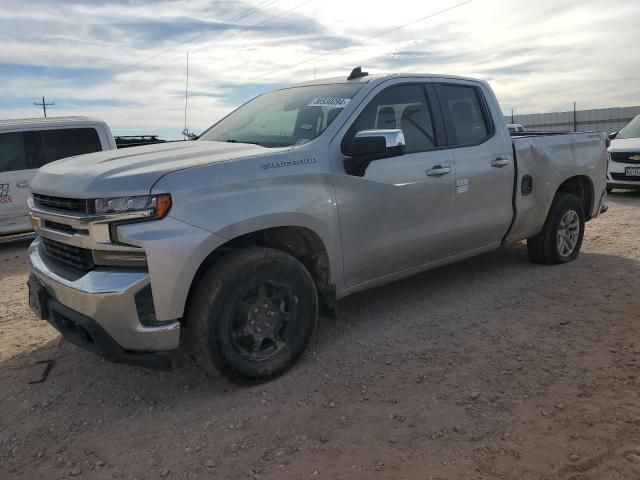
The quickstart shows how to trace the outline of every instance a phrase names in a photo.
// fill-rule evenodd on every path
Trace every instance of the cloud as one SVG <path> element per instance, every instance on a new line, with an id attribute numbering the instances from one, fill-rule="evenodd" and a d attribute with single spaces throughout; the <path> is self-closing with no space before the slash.
<path id="1" fill-rule="evenodd" d="M 476 0 L 460 8 L 402 29 L 391 29 L 455 4 L 455 0 L 424 1 L 398 0 L 392 5 L 332 0 L 188 0 L 29 0 L 4 0 L 0 15 L 0 117 L 36 116 L 40 112 L 30 104 L 44 95 L 57 103 L 50 110 L 53 115 L 81 114 L 105 118 L 116 131 L 143 133 L 170 132 L 176 138 L 183 127 L 186 50 L 190 51 L 189 127 L 198 132 L 249 98 L 276 87 L 317 77 L 344 76 L 357 64 L 372 73 L 388 71 L 442 73 L 476 76 L 490 81 L 504 107 L 522 113 L 565 109 L 575 101 L 584 108 L 640 104 L 639 76 L 636 70 L 640 32 L 636 27 L 640 4 L 635 0 L 619 0 L 613 8 L 604 8 L 598 0 L 515 2 Z"/>

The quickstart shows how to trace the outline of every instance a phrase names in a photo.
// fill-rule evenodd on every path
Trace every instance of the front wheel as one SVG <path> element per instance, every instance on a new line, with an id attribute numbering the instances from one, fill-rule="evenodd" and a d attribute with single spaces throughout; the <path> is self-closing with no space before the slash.
<path id="1" fill-rule="evenodd" d="M 584 209 L 581 201 L 576 195 L 565 193 L 558 193 L 554 200 L 542 230 L 535 236 L 527 240 L 527 249 L 530 260 L 536 263 L 547 265 L 565 263 L 572 261 L 578 256 L 583 239 L 585 223 Z"/>
<path id="2" fill-rule="evenodd" d="M 308 270 L 295 258 L 281 251 L 262 247 L 253 247 L 228 254 L 215 264 L 199 279 L 189 303 L 185 325 L 186 340 L 199 365 L 208 373 L 214 375 L 216 370 L 234 381 L 255 383 L 276 377 L 290 368 L 306 349 L 313 333 L 318 313 L 318 298 L 314 282 Z"/>

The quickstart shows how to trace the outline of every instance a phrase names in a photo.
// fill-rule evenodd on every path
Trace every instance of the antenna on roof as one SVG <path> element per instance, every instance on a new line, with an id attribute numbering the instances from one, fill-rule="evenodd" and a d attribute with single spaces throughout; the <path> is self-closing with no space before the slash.
<path id="1" fill-rule="evenodd" d="M 188 99 L 189 77 L 189 53 L 187 50 L 186 55 L 186 76 L 185 97 L 184 120 L 184 128 L 182 134 L 185 138 L 185 140 L 193 140 L 197 139 L 197 135 L 189 131 L 187 127 L 187 117 Z"/>
<path id="2" fill-rule="evenodd" d="M 187 128 L 187 118 L 188 98 L 189 76 L 189 53 L 187 50 L 186 55 L 186 78 L 185 95 L 184 118 L 184 129 L 182 133 L 186 137 L 188 136 L 189 132 Z"/>
<path id="3" fill-rule="evenodd" d="M 353 69 L 347 79 L 347 80 L 351 80 L 356 79 L 362 77 L 368 76 L 368 72 L 363 72 L 360 66 L 358 66 Z"/>

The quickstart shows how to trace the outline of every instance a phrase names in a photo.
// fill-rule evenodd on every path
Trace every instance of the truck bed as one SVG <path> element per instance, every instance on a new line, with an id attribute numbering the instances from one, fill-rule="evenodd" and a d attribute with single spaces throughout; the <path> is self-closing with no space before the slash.
<path id="1" fill-rule="evenodd" d="M 512 137 L 516 181 L 514 185 L 514 220 L 505 240 L 510 243 L 519 241 L 537 234 L 542 227 L 554 196 L 560 185 L 568 179 L 577 176 L 584 177 L 593 192 L 602 192 L 606 183 L 607 156 L 605 144 L 606 133 L 598 132 L 526 132 L 522 135 Z M 599 212 L 600 198 L 592 198 L 590 211 L 585 212 L 587 219 L 597 216 Z M 532 187 L 530 192 L 523 191 L 523 181 L 527 182 L 530 177 Z"/>

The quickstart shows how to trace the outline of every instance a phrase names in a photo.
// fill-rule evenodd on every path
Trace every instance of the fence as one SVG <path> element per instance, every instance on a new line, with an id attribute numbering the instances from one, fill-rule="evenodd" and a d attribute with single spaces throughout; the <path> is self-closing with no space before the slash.
<path id="1" fill-rule="evenodd" d="M 621 107 L 586 110 L 579 110 L 575 112 L 575 119 L 573 111 L 520 115 L 514 115 L 513 120 L 511 116 L 505 116 L 505 122 L 521 124 L 528 130 L 541 131 L 603 131 L 609 133 L 620 130 L 632 119 L 640 113 L 640 106 L 633 107 Z"/>

